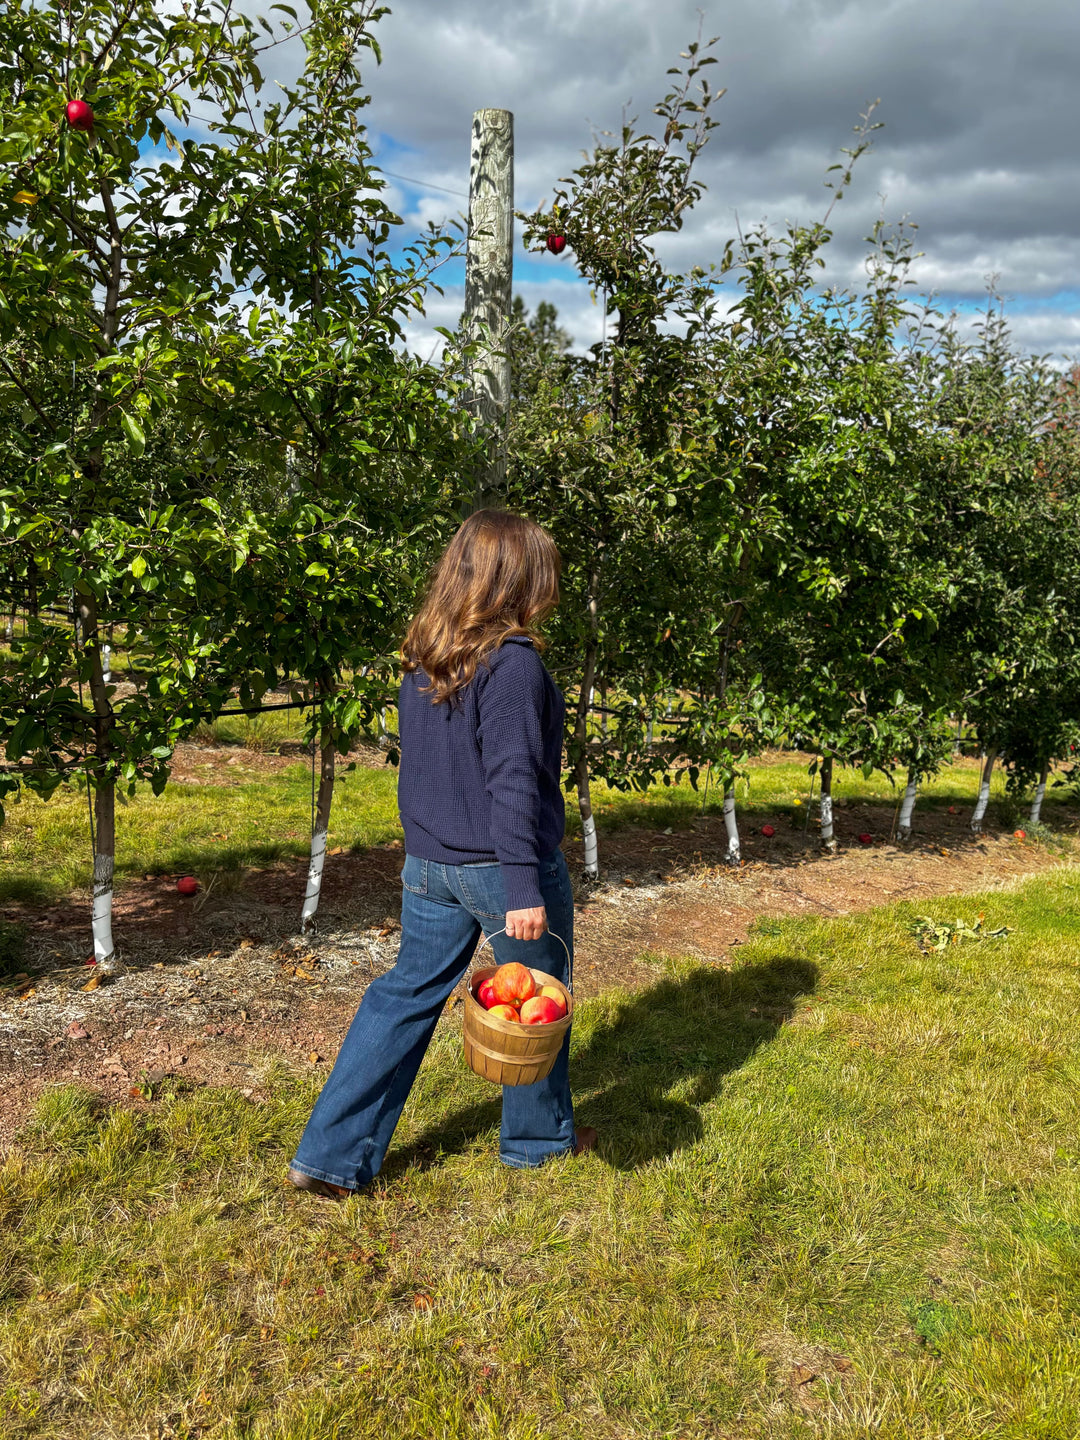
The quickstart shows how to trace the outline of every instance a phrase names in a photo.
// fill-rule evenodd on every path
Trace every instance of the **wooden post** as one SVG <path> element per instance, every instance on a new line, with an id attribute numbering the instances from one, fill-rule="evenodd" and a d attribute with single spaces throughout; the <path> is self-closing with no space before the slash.
<path id="1" fill-rule="evenodd" d="M 466 260 L 465 335 L 479 345 L 473 364 L 472 404 L 486 434 L 485 454 L 477 475 L 476 507 L 498 502 L 506 487 L 506 428 L 510 389 L 508 341 L 512 294 L 513 201 L 513 114 L 505 109 L 483 109 L 474 113 L 471 150 L 469 227 Z"/>

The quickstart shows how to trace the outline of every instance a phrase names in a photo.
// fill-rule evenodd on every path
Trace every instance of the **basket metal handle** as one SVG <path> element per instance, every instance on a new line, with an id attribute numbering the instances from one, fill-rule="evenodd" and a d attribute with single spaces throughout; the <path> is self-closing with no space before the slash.
<path id="1" fill-rule="evenodd" d="M 555 932 L 549 929 L 544 933 L 552 936 L 562 944 L 567 957 L 568 967 L 568 981 L 567 988 L 571 995 L 573 994 L 573 962 L 570 950 L 565 940 Z M 490 934 L 484 933 L 480 944 L 472 957 L 472 964 L 474 965 L 484 947 L 499 935 L 507 933 L 505 925 L 503 928 Z"/>

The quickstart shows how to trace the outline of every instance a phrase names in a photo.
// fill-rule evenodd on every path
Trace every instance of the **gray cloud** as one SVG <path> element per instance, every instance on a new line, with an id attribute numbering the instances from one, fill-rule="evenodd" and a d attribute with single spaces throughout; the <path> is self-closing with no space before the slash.
<path id="1" fill-rule="evenodd" d="M 722 122 L 700 164 L 709 192 L 681 235 L 665 240 L 665 253 L 679 265 L 716 258 L 737 223 L 805 221 L 822 216 L 829 199 L 821 181 L 867 101 L 880 96 L 882 129 L 835 218 L 832 272 L 839 279 L 858 278 L 864 237 L 879 214 L 918 223 L 919 283 L 961 304 L 976 301 L 992 273 L 1014 306 L 1017 335 L 1036 348 L 1080 353 L 1080 159 L 1075 152 L 1074 90 L 1080 67 L 1080 7 L 1070 0 L 940 0 L 932 6 L 912 0 L 734 0 L 705 14 L 705 32 L 721 34 L 710 79 L 729 88 L 717 111 Z M 698 28 L 695 0 L 462 0 L 402 0 L 379 28 L 385 63 L 367 77 L 374 99 L 364 118 L 378 136 L 388 167 L 452 189 L 466 189 L 470 114 L 483 105 L 502 105 L 515 111 L 518 204 L 527 208 L 550 194 L 553 180 L 569 172 L 597 129 L 613 129 L 627 112 L 646 121 L 665 84 L 665 71 Z M 522 284 L 574 310 L 570 328 L 587 342 L 599 328 L 587 296 L 528 271 Z M 439 219 L 465 202 L 429 191 L 408 218 Z M 444 303 L 457 316 L 461 296 L 455 292 Z"/>

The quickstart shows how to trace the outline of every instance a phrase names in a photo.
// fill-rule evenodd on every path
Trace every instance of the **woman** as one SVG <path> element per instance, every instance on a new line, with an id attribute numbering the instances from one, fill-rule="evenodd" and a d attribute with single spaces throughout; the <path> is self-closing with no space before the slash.
<path id="1" fill-rule="evenodd" d="M 463 523 L 438 564 L 402 649 L 404 673 L 399 702 L 399 808 L 406 839 L 400 952 L 395 966 L 369 986 L 307 1125 L 288 1177 L 294 1186 L 342 1199 L 376 1176 L 445 1002 L 463 975 L 482 933 L 491 936 L 496 962 L 520 961 L 569 981 L 565 946 L 573 945 L 573 896 L 560 844 L 565 828 L 560 776 L 565 702 L 540 659 L 537 628 L 559 602 L 560 559 L 553 541 L 538 524 L 507 513 L 482 509 Z M 510 1167 L 532 1168 L 561 1153 L 581 1154 L 596 1143 L 594 1129 L 575 1130 L 568 1083 L 568 1034 L 551 1074 L 534 1085 L 504 1088 L 499 1158 Z"/>

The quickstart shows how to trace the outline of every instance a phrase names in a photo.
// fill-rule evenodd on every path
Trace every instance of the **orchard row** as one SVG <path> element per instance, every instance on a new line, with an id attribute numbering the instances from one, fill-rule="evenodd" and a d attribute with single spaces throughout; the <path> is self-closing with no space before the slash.
<path id="1" fill-rule="evenodd" d="M 307 62 L 287 89 L 264 85 L 260 53 L 296 22 L 263 23 L 209 0 L 189 12 L 134 0 L 119 19 L 111 0 L 90 0 L 74 18 L 59 0 L 20 1 L 0 16 L 0 52 L 19 57 L 0 85 L 0 601 L 30 617 L 0 672 L 0 794 L 86 782 L 94 796 L 95 950 L 109 959 L 116 789 L 166 785 L 174 745 L 200 723 L 285 685 L 309 699 L 320 774 L 304 923 L 317 912 L 337 757 L 368 732 L 395 689 L 395 652 L 428 567 L 469 502 L 485 442 L 471 415 L 469 375 L 477 347 L 455 332 L 437 363 L 409 354 L 400 342 L 456 244 L 436 231 L 403 248 L 364 134 L 360 63 L 375 47 L 371 7 L 330 0 L 300 30 Z M 692 46 L 651 136 L 629 127 L 556 187 L 553 204 L 525 219 L 528 246 L 572 259 L 607 308 L 605 343 L 575 356 L 548 306 L 515 328 L 505 501 L 550 526 L 565 557 L 564 605 L 550 627 L 549 662 L 571 699 L 567 764 L 585 816 L 587 862 L 597 865 L 589 776 L 632 787 L 711 769 L 726 787 L 759 748 L 796 737 L 819 754 L 823 797 L 837 764 L 898 771 L 913 785 L 939 767 L 951 744 L 950 717 L 962 716 L 1018 785 L 1034 784 L 1073 743 L 1080 666 L 1075 387 L 1050 367 L 1016 353 L 994 302 L 976 335 L 905 298 L 911 237 L 881 229 L 871 241 L 865 286 L 852 293 L 821 288 L 829 222 L 733 240 L 710 268 L 677 273 L 660 261 L 651 238 L 678 230 L 700 195 L 696 161 L 714 123 L 707 50 Z M 136 685 L 116 688 L 103 662 L 110 627 L 140 656 Z M 841 194 L 870 135 L 867 121 L 834 184 Z M 729 803 L 732 860 L 739 842 Z"/>

